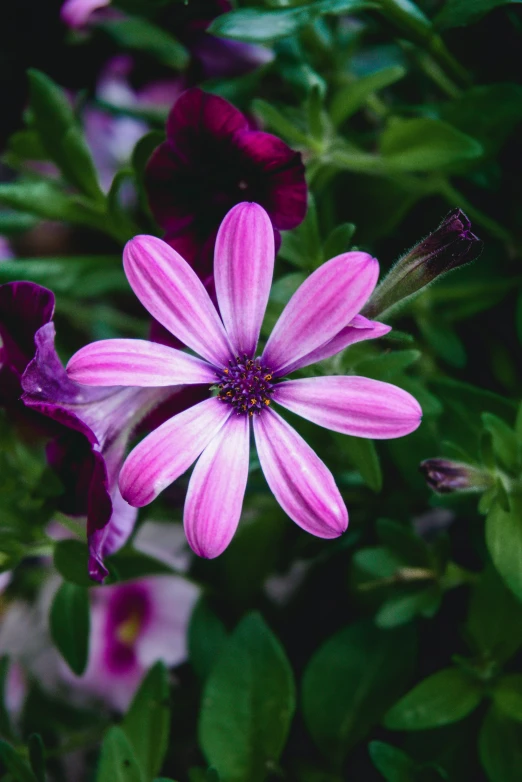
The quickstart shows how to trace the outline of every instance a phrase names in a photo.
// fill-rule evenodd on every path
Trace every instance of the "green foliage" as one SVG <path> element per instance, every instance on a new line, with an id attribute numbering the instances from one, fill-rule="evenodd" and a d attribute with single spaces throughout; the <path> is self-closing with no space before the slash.
<path id="1" fill-rule="evenodd" d="M 491 707 L 484 720 L 479 737 L 479 750 L 481 762 L 486 772 L 490 782 L 515 782 L 519 779 L 522 760 L 522 725 L 506 716 L 495 707 Z"/>
<path id="2" fill-rule="evenodd" d="M 33 733 L 28 740 L 28 749 L 31 768 L 38 782 L 46 782 L 45 761 L 45 747 L 42 739 L 39 734 Z"/>
<path id="3" fill-rule="evenodd" d="M 482 146 L 475 140 L 443 121 L 425 118 L 403 120 L 396 119 L 390 123 L 381 136 L 381 153 L 388 168 L 405 172 L 434 171 L 446 168 L 466 160 L 475 159 L 482 155 Z"/>
<path id="4" fill-rule="evenodd" d="M 503 508 L 498 499 L 494 501 L 487 515 L 485 531 L 488 549 L 495 566 L 507 585 L 520 600 L 522 600 L 522 526 L 521 522 L 522 500 L 520 496 L 510 496 L 508 509 Z"/>
<path id="5" fill-rule="evenodd" d="M 517 5 L 521 0 L 446 0 L 444 6 L 436 18 L 435 22 L 439 28 L 462 27 L 476 22 L 492 10 L 500 6 L 513 4 Z"/>
<path id="6" fill-rule="evenodd" d="M 50 630 L 54 642 L 64 659 L 75 674 L 80 675 L 84 672 L 88 658 L 90 621 L 88 592 L 85 588 L 70 582 L 64 582 L 59 588 L 52 603 L 50 615 Z"/>
<path id="7" fill-rule="evenodd" d="M 122 48 L 146 53 L 152 56 L 165 66 L 181 71 L 188 63 L 188 53 L 181 43 L 165 30 L 149 21 L 143 18 L 129 16 L 124 19 L 116 19 L 99 22 L 98 26 L 114 39 Z"/>
<path id="8" fill-rule="evenodd" d="M 39 781 L 17 751 L 8 743 L 0 739 L 0 758 L 5 768 L 16 782 L 39 782 Z"/>
<path id="9" fill-rule="evenodd" d="M 192 666 L 202 681 L 208 677 L 227 641 L 227 632 L 223 623 L 212 610 L 205 598 L 200 598 L 192 614 L 188 632 L 189 655 Z"/>
<path id="10" fill-rule="evenodd" d="M 117 726 L 112 726 L 107 732 L 103 741 L 96 779 L 96 782 L 146 782 L 130 743 L 122 729 Z"/>

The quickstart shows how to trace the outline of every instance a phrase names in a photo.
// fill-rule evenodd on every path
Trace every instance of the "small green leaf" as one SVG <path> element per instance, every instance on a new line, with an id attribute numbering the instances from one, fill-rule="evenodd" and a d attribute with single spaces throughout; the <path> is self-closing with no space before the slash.
<path id="1" fill-rule="evenodd" d="M 385 547 L 368 547 L 355 552 L 353 558 L 353 562 L 361 569 L 375 578 L 386 579 L 393 577 L 397 570 L 405 563 Z"/>
<path id="2" fill-rule="evenodd" d="M 54 565 L 58 571 L 66 581 L 70 582 L 82 587 L 88 587 L 94 585 L 88 574 L 88 552 L 87 545 L 77 540 L 67 539 L 56 542 L 54 553 Z"/>
<path id="3" fill-rule="evenodd" d="M 217 615 L 213 612 L 205 598 L 200 598 L 191 616 L 188 633 L 188 642 L 190 662 L 201 680 L 205 680 L 213 668 L 226 642 L 228 634 L 224 625 Z"/>
<path id="4" fill-rule="evenodd" d="M 488 513 L 486 520 L 486 541 L 493 563 L 506 584 L 521 601 L 522 599 L 522 498 L 518 496 L 510 496 L 511 509 L 508 513 L 501 506 L 498 500 L 494 501 Z"/>
<path id="5" fill-rule="evenodd" d="M 443 121 L 429 118 L 417 118 L 413 119 L 396 119 L 388 125 L 381 137 L 381 153 L 388 167 L 395 170 L 406 172 L 435 171 L 463 161 L 479 158 L 482 154 L 482 147 L 479 142 Z"/>
<path id="6" fill-rule="evenodd" d="M 263 121 L 272 130 L 292 144 L 302 146 L 306 148 L 310 145 L 310 140 L 307 134 L 301 130 L 290 120 L 271 104 L 266 101 L 259 99 L 255 99 L 252 104 L 252 109 Z"/>
<path id="7" fill-rule="evenodd" d="M 502 677 L 497 683 L 493 691 L 493 698 L 496 705 L 501 712 L 512 719 L 522 722 L 522 674 L 510 674 Z"/>
<path id="8" fill-rule="evenodd" d="M 515 432 L 500 418 L 491 413 L 482 413 L 482 421 L 486 430 L 492 435 L 494 454 L 504 467 L 516 474 L 519 463 L 519 446 Z"/>
<path id="9" fill-rule="evenodd" d="M 411 594 L 406 594 L 393 596 L 386 600 L 379 609 L 375 617 L 375 621 L 378 626 L 382 628 L 391 628 L 400 626 L 406 624 L 418 615 L 431 616 L 435 613 L 440 604 L 440 594 L 436 587 L 430 586 L 431 587 L 421 589 Z"/>
<path id="10" fill-rule="evenodd" d="M 18 782 L 39 782 L 34 775 L 32 771 L 14 748 L 6 742 L 0 739 L 0 760 L 5 768 L 11 775 L 12 779 Z"/>
<path id="11" fill-rule="evenodd" d="M 326 261 L 349 250 L 352 239 L 357 227 L 352 223 L 341 223 L 332 230 L 323 245 L 323 256 Z"/>
<path id="12" fill-rule="evenodd" d="M 432 564 L 428 548 L 424 540 L 417 535 L 410 527 L 388 519 L 379 519 L 377 522 L 377 533 L 379 540 L 393 552 L 405 565 L 429 568 Z"/>
<path id="13" fill-rule="evenodd" d="M 59 258 L 32 258 L 27 260 L 19 258 L 13 261 L 3 261 L 0 267 L 0 284 L 20 280 L 28 280 L 50 288 L 56 293 L 68 293 L 80 298 L 96 297 L 105 293 L 126 292 L 129 288 L 120 260 L 112 256 L 96 256 L 90 257 L 72 256 Z"/>
<path id="14" fill-rule="evenodd" d="M 342 435 L 342 449 L 347 455 L 349 460 L 352 464 L 360 473 L 365 483 L 375 492 L 380 492 L 382 487 L 382 473 L 379 458 L 375 444 L 372 440 L 344 435 Z"/>
<path id="15" fill-rule="evenodd" d="M 53 641 L 73 672 L 79 676 L 83 673 L 87 664 L 88 656 L 90 623 L 88 590 L 73 583 L 63 582 L 56 594 L 51 607 L 50 618 L 50 628 Z"/>
<path id="16" fill-rule="evenodd" d="M 269 767 L 277 762 L 285 744 L 295 707 L 295 695 L 293 675 L 284 651 L 259 614 L 249 614 L 239 624 L 227 642 L 206 683 L 200 715 L 199 732 L 201 747 L 208 760 L 228 782 L 263 782 Z"/>
<path id="17" fill-rule="evenodd" d="M 423 730 L 453 723 L 461 720 L 477 707 L 483 696 L 482 690 L 470 676 L 456 668 L 447 668 L 436 673 L 422 681 L 395 704 L 387 713 L 384 722 L 386 727 L 393 730 Z"/>
<path id="18" fill-rule="evenodd" d="M 363 375 L 374 379 L 387 380 L 394 377 L 414 363 L 421 357 L 421 352 L 417 350 L 412 349 L 410 350 L 403 350 L 393 351 L 374 357 L 362 360 L 356 364 L 357 371 Z"/>
<path id="19" fill-rule="evenodd" d="M 519 4 L 522 0 L 446 0 L 443 8 L 435 18 L 434 22 L 439 29 L 443 29 L 470 25 L 478 21 L 485 15 L 495 8 L 506 5 L 515 4 Z"/>
<path id="20" fill-rule="evenodd" d="M 490 782 L 520 782 L 520 774 L 522 767 L 522 724 L 507 717 L 493 705 L 485 716 L 479 736 L 479 751 L 480 759 Z"/>
<path id="21" fill-rule="evenodd" d="M 123 730 L 117 726 L 113 726 L 107 731 L 102 745 L 97 775 L 96 782 L 146 782 L 131 746 Z"/>
<path id="22" fill-rule="evenodd" d="M 481 573 L 478 581 L 474 586 L 472 591 L 466 628 L 476 648 L 484 657 L 493 659 L 500 665 L 504 664 L 522 645 L 522 604 L 506 586 L 494 567 L 490 565 Z"/>
<path id="23" fill-rule="evenodd" d="M 335 94 L 331 104 L 330 113 L 331 119 L 334 125 L 338 126 L 360 109 L 371 95 L 403 78 L 406 74 L 406 69 L 399 65 L 394 65 L 362 77 L 342 87 Z"/>
<path id="24" fill-rule="evenodd" d="M 39 782 L 46 782 L 45 761 L 45 748 L 40 734 L 34 733 L 29 736 L 28 743 L 29 758 L 32 770 Z"/>
<path id="25" fill-rule="evenodd" d="M 126 18 L 121 18 L 101 21 L 97 25 L 114 39 L 120 47 L 147 53 L 166 66 L 178 70 L 183 70 L 188 64 L 189 56 L 186 48 L 166 30 L 143 18 L 127 16 Z"/>
<path id="26" fill-rule="evenodd" d="M 0 184 L 0 204 L 43 218 L 53 220 L 61 220 L 75 224 L 86 225 L 103 230 L 106 218 L 103 214 L 69 196 L 53 182 L 26 179 L 8 183 Z"/>
<path id="27" fill-rule="evenodd" d="M 414 782 L 416 766 L 415 762 L 403 751 L 393 746 L 380 741 L 371 741 L 368 748 L 371 759 L 375 767 L 383 776 L 387 782 Z"/>

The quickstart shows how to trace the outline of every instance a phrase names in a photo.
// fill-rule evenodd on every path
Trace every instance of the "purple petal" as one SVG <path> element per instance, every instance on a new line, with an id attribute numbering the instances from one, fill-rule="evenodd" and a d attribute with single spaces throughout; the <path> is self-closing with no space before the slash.
<path id="1" fill-rule="evenodd" d="M 195 140 L 200 142 L 199 136 L 207 136 L 214 139 L 226 138 L 241 130 L 248 129 L 248 124 L 243 114 L 226 100 L 218 96 L 205 92 L 198 88 L 190 88 L 183 93 L 177 101 L 170 113 L 167 123 L 167 137 L 179 153 L 192 153 Z"/>
<path id="2" fill-rule="evenodd" d="M 209 364 L 184 352 L 156 343 L 138 339 L 109 339 L 92 343 L 79 350 L 70 360 L 67 366 L 67 374 L 73 380 L 81 384 L 100 386 L 125 386 L 156 387 L 186 384 L 212 384 L 216 379 L 215 371 Z"/>
<path id="3" fill-rule="evenodd" d="M 264 410 L 260 415 L 254 418 L 254 431 L 257 449 L 262 469 L 270 489 L 285 512 L 301 527 L 312 534 L 322 538 L 336 538 L 346 530 L 348 522 L 347 510 L 331 473 L 317 455 L 296 431 L 277 414 L 272 410 Z"/>
<path id="4" fill-rule="evenodd" d="M 214 273 L 217 299 L 225 327 L 237 355 L 254 356 L 271 286 L 274 263 L 274 237 L 272 225 L 266 211 L 256 203 L 240 203 L 227 213 L 220 227 L 216 241 Z"/>
<path id="5" fill-rule="evenodd" d="M 373 291 L 378 277 L 379 269 L 377 261 L 364 252 L 351 252 L 336 257 L 324 264 L 309 276 L 293 295 L 280 316 L 267 342 L 263 356 L 263 363 L 271 369 L 274 374 L 282 375 L 300 359 L 323 345 L 337 335 L 357 314 Z"/>
<path id="6" fill-rule="evenodd" d="M 109 5 L 110 0 L 65 0 L 60 11 L 60 16 L 63 22 L 72 29 L 80 28 L 86 25 L 94 11 Z"/>
<path id="7" fill-rule="evenodd" d="M 130 454 L 124 464 L 119 479 L 121 493 L 125 500 L 135 507 L 141 507 L 148 504 L 162 491 L 188 469 L 209 443 L 232 413 L 232 407 L 223 404 L 215 397 L 202 402 L 175 416 L 150 433 Z"/>
<path id="8" fill-rule="evenodd" d="M 222 324 L 209 296 L 200 280 L 185 260 L 167 244 L 156 237 L 143 235 L 134 237 L 124 248 L 124 268 L 131 287 L 146 309 L 167 329 L 189 347 L 212 363 L 226 366 L 231 354 L 231 350 Z"/>
<path id="9" fill-rule="evenodd" d="M 374 439 L 386 439 L 400 437 L 412 432 L 420 426 L 422 411 L 419 404 L 409 393 L 398 387 L 388 383 L 362 377 L 348 376 L 324 376 L 318 377 L 286 381 L 276 386 L 273 393 L 273 400 L 295 413 L 323 427 L 349 435 Z"/>
<path id="10" fill-rule="evenodd" d="M 184 526 L 189 544 L 197 555 L 207 558 L 214 558 L 223 552 L 231 541 L 239 522 L 248 475 L 249 459 L 249 416 L 231 416 L 203 452 L 196 464 L 189 483 L 184 512 Z"/>
<path id="11" fill-rule="evenodd" d="M 287 375 L 296 370 L 331 357 L 345 349 L 349 346 L 358 342 L 383 336 L 391 331 L 391 327 L 387 325 L 374 321 L 372 321 L 361 315 L 356 315 L 352 320 L 349 325 L 342 329 L 338 334 L 323 345 L 284 368 Z"/>

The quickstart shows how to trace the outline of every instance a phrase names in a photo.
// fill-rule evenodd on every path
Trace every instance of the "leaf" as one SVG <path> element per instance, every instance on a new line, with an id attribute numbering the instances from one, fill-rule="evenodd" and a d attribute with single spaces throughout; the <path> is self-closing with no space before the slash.
<path id="1" fill-rule="evenodd" d="M 128 291 L 129 287 L 120 260 L 112 256 L 94 256 L 90 257 L 72 256 L 73 257 L 17 259 L 13 261 L 3 261 L 0 267 L 0 284 L 20 280 L 28 280 L 52 289 L 56 293 L 69 293 L 78 298 L 94 297 L 107 293 Z"/>
<path id="2" fill-rule="evenodd" d="M 70 582 L 64 582 L 60 587 L 55 596 L 51 607 L 50 618 L 50 628 L 53 641 L 72 671 L 79 676 L 83 673 L 87 665 L 89 644 L 89 634 L 90 626 L 88 593 L 86 589 Z"/>
<path id="3" fill-rule="evenodd" d="M 427 545 L 424 540 L 417 535 L 410 527 L 388 519 L 379 519 L 377 522 L 377 535 L 380 541 L 390 549 L 405 565 L 430 568 L 432 564 Z"/>
<path id="4" fill-rule="evenodd" d="M 200 598 L 192 614 L 188 631 L 188 644 L 190 661 L 194 669 L 201 680 L 205 680 L 213 668 L 226 642 L 228 634 L 223 623 L 210 607 L 208 603 L 204 598 Z"/>
<path id="5" fill-rule="evenodd" d="M 360 473 L 365 483 L 375 492 L 380 492 L 382 488 L 382 473 L 379 458 L 375 444 L 372 440 L 344 435 L 342 438 L 342 449 L 348 456 L 349 460 Z M 336 438 L 341 446 L 340 439 Z"/>
<path id="6" fill-rule="evenodd" d="M 506 584 L 521 601 L 522 599 L 522 498 L 515 495 L 510 497 L 511 511 L 507 512 L 502 508 L 496 499 L 492 505 L 486 519 L 486 541 L 490 555 L 496 568 Z"/>
<path id="7" fill-rule="evenodd" d="M 204 693 L 199 722 L 200 744 L 208 761 L 226 782 L 263 782 L 271 764 L 276 764 L 285 745 L 295 706 L 295 689 L 292 671 L 282 647 L 258 613 L 248 615 L 241 621 L 228 641 L 208 678 Z"/>
<path id="8" fill-rule="evenodd" d="M 88 550 L 86 545 L 79 540 L 60 540 L 55 544 L 53 559 L 54 565 L 62 577 L 67 581 L 82 587 L 88 587 L 94 585 L 88 574 Z"/>
<path id="9" fill-rule="evenodd" d="M 446 668 L 423 680 L 402 698 L 388 711 L 383 723 L 388 729 L 412 731 L 438 727 L 456 722 L 462 719 L 477 707 L 483 696 L 482 690 L 470 676 L 457 668 Z"/>
<path id="10" fill-rule="evenodd" d="M 96 782 L 145 782 L 145 778 L 142 774 L 138 763 L 133 753 L 132 748 L 123 730 L 116 725 L 108 729 L 102 744 Z"/>
<path id="11" fill-rule="evenodd" d="M 355 552 L 353 558 L 353 562 L 361 569 L 372 576 L 383 579 L 387 579 L 393 577 L 396 572 L 404 563 L 385 547 L 368 547 Z"/>
<path id="12" fill-rule="evenodd" d="M 371 95 L 403 78 L 407 72 L 403 66 L 394 65 L 364 76 L 340 88 L 335 94 L 331 103 L 330 112 L 331 119 L 334 125 L 338 126 L 360 109 Z"/>
<path id="13" fill-rule="evenodd" d="M 512 719 L 522 722 L 522 674 L 511 674 L 502 677 L 497 683 L 493 690 L 493 698 L 496 705 L 501 712 Z"/>
<path id="14" fill-rule="evenodd" d="M 323 245 L 323 256 L 326 261 L 338 255 L 348 252 L 354 234 L 356 230 L 356 226 L 352 223 L 341 223 L 332 230 Z"/>
<path id="15" fill-rule="evenodd" d="M 143 18 L 128 16 L 124 18 L 112 19 L 98 22 L 98 26 L 114 39 L 123 49 L 130 49 L 147 53 L 166 66 L 178 70 L 184 70 L 189 60 L 189 54 L 183 45 L 166 30 Z"/>
<path id="16" fill-rule="evenodd" d="M 30 764 L 34 774 L 38 782 L 46 782 L 45 761 L 45 748 L 40 734 L 34 733 L 29 736 L 28 743 L 28 748 Z"/>
<path id="17" fill-rule="evenodd" d="M 489 710 L 483 722 L 479 737 L 479 757 L 490 782 L 520 782 L 520 771 L 522 767 L 522 725 L 502 714 L 494 705 Z"/>
<path id="18" fill-rule="evenodd" d="M 446 0 L 446 3 L 434 20 L 434 24 L 440 29 L 445 29 L 453 27 L 465 26 L 477 22 L 485 15 L 495 8 L 505 5 L 515 4 L 519 4 L 522 0 Z"/>
<path id="19" fill-rule="evenodd" d="M 472 589 L 466 628 L 477 650 L 486 658 L 491 658 L 501 665 L 505 663 L 522 645 L 522 605 L 504 583 L 494 567 L 490 565 L 480 574 L 480 578 Z"/>
<path id="20" fill-rule="evenodd" d="M 317 214 L 313 197 L 309 195 L 307 214 L 304 220 L 297 228 L 290 232 L 284 232 L 279 255 L 300 268 L 316 269 L 323 261 L 322 245 L 319 230 Z"/>
<path id="21" fill-rule="evenodd" d="M 380 630 L 371 622 L 363 621 L 346 627 L 327 640 L 312 657 L 304 673 L 302 689 L 303 716 L 307 727 L 315 743 L 323 753 L 338 768 L 351 748 L 362 739 L 403 690 L 411 674 L 416 650 L 415 636 L 411 628 L 387 631 Z"/>
<path id="22" fill-rule="evenodd" d="M 493 441 L 493 450 L 495 455 L 504 467 L 516 474 L 518 470 L 519 462 L 519 446 L 515 432 L 500 418 L 491 413 L 482 413 L 482 420 L 485 428 L 491 434 Z"/>
<path id="23" fill-rule="evenodd" d="M 7 706 L 7 693 L 9 669 L 11 663 L 8 656 L 5 655 L 0 658 L 0 735 L 10 740 L 13 740 L 14 736 L 9 713 Z"/>
<path id="24" fill-rule="evenodd" d="M 289 143 L 302 146 L 306 148 L 310 145 L 310 139 L 306 133 L 297 128 L 295 124 L 271 104 L 266 101 L 259 99 L 255 99 L 252 103 L 252 108 L 255 114 L 259 116 L 263 122 L 279 135 L 286 139 Z"/>
<path id="25" fill-rule="evenodd" d="M 429 587 L 420 589 L 410 594 L 405 594 L 393 596 L 386 600 L 381 606 L 377 612 L 375 619 L 376 624 L 383 629 L 397 627 L 406 624 L 418 615 L 431 616 L 435 613 L 440 603 L 440 594 L 434 585 L 430 585 Z"/>
<path id="26" fill-rule="evenodd" d="M 13 182 L 0 184 L 0 203 L 20 211 L 29 213 L 45 219 L 58 220 L 95 227 L 101 229 L 104 222 L 104 215 L 89 208 L 86 204 L 82 204 L 67 195 L 55 183 L 27 179 Z"/>
<path id="27" fill-rule="evenodd" d="M 388 168 L 405 172 L 435 171 L 463 161 L 479 158 L 483 151 L 479 142 L 443 121 L 429 118 L 416 118 L 412 119 L 394 119 L 386 128 L 381 137 L 381 153 Z"/>
<path id="28" fill-rule="evenodd" d="M 416 765 L 414 761 L 403 751 L 393 746 L 380 741 L 371 741 L 368 748 L 370 756 L 374 766 L 383 776 L 387 782 L 414 782 Z"/>
<path id="29" fill-rule="evenodd" d="M 416 349 L 391 351 L 375 357 L 364 359 L 355 365 L 358 373 L 360 372 L 364 376 L 382 380 L 387 380 L 394 377 L 414 363 L 421 357 L 421 352 Z"/>
<path id="30" fill-rule="evenodd" d="M 89 150 L 75 117 L 72 107 L 63 90 L 46 75 L 38 70 L 30 69 L 28 73 L 31 116 L 31 125 L 37 132 L 43 145 L 50 157 L 60 168 L 65 178 L 82 192 L 97 202 L 103 203 L 104 197 L 99 185 L 97 173 Z"/>
<path id="31" fill-rule="evenodd" d="M 163 662 L 157 662 L 147 674 L 135 695 L 130 707 L 121 724 L 122 729 L 131 745 L 136 759 L 142 771 L 143 778 L 148 780 L 160 771 L 168 746 L 170 723 L 168 673 Z"/>
<path id="32" fill-rule="evenodd" d="M 8 770 L 12 777 L 17 782 L 38 782 L 32 771 L 14 748 L 6 742 L 0 739 L 0 759 L 6 770 Z"/>
<path id="33" fill-rule="evenodd" d="M 422 317 L 417 319 L 418 324 L 422 334 L 435 353 L 454 367 L 461 368 L 465 366 L 467 358 L 466 351 L 463 343 L 451 325 L 445 322 L 441 318 L 431 319 Z"/>

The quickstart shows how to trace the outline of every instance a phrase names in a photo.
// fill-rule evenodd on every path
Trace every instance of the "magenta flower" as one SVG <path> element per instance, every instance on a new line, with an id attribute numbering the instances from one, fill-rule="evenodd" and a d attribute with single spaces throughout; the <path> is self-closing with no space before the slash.
<path id="1" fill-rule="evenodd" d="M 69 27 L 75 29 L 79 29 L 83 27 L 87 24 L 94 12 L 109 5 L 111 0 L 65 0 L 60 10 L 60 16 L 63 22 Z"/>
<path id="2" fill-rule="evenodd" d="M 244 115 L 224 99 L 193 88 L 183 93 L 174 106 L 167 121 L 167 140 L 154 151 L 146 170 L 146 184 L 151 212 L 165 232 L 165 240 L 194 266 L 203 280 L 211 275 L 212 252 L 218 227 L 226 214 L 235 204 L 246 200 L 258 202 L 269 214 L 277 240 L 280 231 L 294 228 L 304 219 L 307 203 L 307 190 L 301 156 L 276 136 L 250 128 Z"/>
<path id="3" fill-rule="evenodd" d="M 328 429 L 362 437 L 391 438 L 408 434 L 419 426 L 422 409 L 411 395 L 393 385 L 360 377 L 329 376 L 283 381 L 284 375 L 331 356 L 358 340 L 377 337 L 390 329 L 356 315 L 373 291 L 378 275 L 378 262 L 363 251 L 338 255 L 315 271 L 299 288 L 284 309 L 260 357 L 256 357 L 257 342 L 269 294 L 274 264 L 274 237 L 269 217 L 258 204 L 242 203 L 230 211 L 220 227 L 216 242 L 214 277 L 221 318 L 197 275 L 178 253 L 156 237 L 138 235 L 124 249 L 124 266 L 131 287 L 150 313 L 202 359 L 170 347 L 141 340 L 118 339 L 97 341 L 79 350 L 69 362 L 68 373 L 76 382 L 94 385 L 170 386 L 180 383 L 213 385 L 218 394 L 176 415 L 153 431 L 129 454 L 120 474 L 120 490 L 128 503 L 144 507 L 198 459 L 190 479 L 184 513 L 184 525 L 189 544 L 196 553 L 207 558 L 218 556 L 228 545 L 239 522 L 248 473 L 250 421 L 252 425 L 261 466 L 271 490 L 286 513 L 306 531 L 323 538 L 335 538 L 347 528 L 347 510 L 330 471 L 296 431 L 271 408 L 274 402 Z"/>

